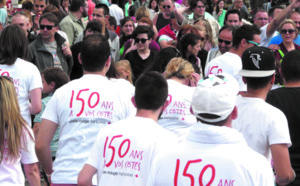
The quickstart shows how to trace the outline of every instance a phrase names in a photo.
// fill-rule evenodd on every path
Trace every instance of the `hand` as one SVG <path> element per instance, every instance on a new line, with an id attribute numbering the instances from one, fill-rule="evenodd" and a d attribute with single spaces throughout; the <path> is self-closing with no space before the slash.
<path id="1" fill-rule="evenodd" d="M 276 50 L 279 50 L 281 48 L 276 44 L 271 44 L 271 46 L 270 44 L 268 48 L 272 49 L 275 53 Z"/>
<path id="2" fill-rule="evenodd" d="M 291 5 L 293 8 L 294 9 L 299 7 L 300 5 L 300 0 L 294 0 L 291 4 Z"/>
<path id="3" fill-rule="evenodd" d="M 66 41 L 62 46 L 62 51 L 63 49 L 64 56 L 69 57 L 73 56 L 72 55 L 72 52 L 71 51 L 68 43 Z"/>
<path id="4" fill-rule="evenodd" d="M 224 10 L 220 10 L 218 14 L 218 16 L 222 16 L 221 15 L 223 11 Z"/>

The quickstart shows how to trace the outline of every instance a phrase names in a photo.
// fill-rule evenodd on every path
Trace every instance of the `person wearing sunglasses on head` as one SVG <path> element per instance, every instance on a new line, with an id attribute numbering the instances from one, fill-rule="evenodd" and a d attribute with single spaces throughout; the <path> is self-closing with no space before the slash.
<path id="1" fill-rule="evenodd" d="M 242 78 L 238 73 L 242 68 L 242 64 L 241 57 L 244 51 L 249 48 L 252 47 L 261 45 L 260 44 L 260 35 L 261 33 L 259 29 L 256 25 L 242 25 L 242 26 L 236 29 L 233 34 L 232 41 L 232 45 L 231 49 L 227 52 L 220 56 L 215 58 L 206 65 L 205 70 L 205 76 L 212 74 L 227 73 L 235 77 L 238 82 L 240 86 L 240 91 L 244 91 L 246 90 L 246 86 Z M 226 39 L 224 37 L 224 39 L 222 42 Z"/>
<path id="2" fill-rule="evenodd" d="M 48 67 L 57 67 L 62 68 L 68 75 L 72 69 L 73 63 L 72 53 L 70 49 L 69 45 L 66 41 L 61 35 L 57 33 L 59 21 L 56 15 L 52 13 L 47 13 L 42 15 L 39 22 L 40 29 L 40 33 L 35 41 L 30 44 L 28 48 L 29 52 L 29 56 L 28 60 L 35 64 L 40 71 L 41 71 Z"/>
<path id="3" fill-rule="evenodd" d="M 135 80 L 143 73 L 145 69 L 153 63 L 155 62 L 154 58 L 155 59 L 158 53 L 154 51 L 149 49 L 149 46 L 152 41 L 152 38 L 154 33 L 152 28 L 148 26 L 139 26 L 133 31 L 132 35 L 132 39 L 134 39 L 135 43 L 137 49 L 131 51 L 125 55 L 124 59 L 129 61 L 132 68 L 132 72 L 134 77 L 133 83 L 135 84 Z"/>
<path id="4" fill-rule="evenodd" d="M 205 66 L 212 60 L 217 57 L 222 55 L 230 50 L 232 46 L 232 42 L 233 34 L 236 28 L 232 26 L 226 25 L 222 27 L 219 32 L 218 45 L 219 46 L 210 50 L 207 57 L 206 64 Z"/>
<path id="5" fill-rule="evenodd" d="M 156 15 L 153 20 L 153 24 L 156 26 L 158 33 L 160 29 L 161 29 L 169 24 L 170 24 L 171 20 L 171 14 L 172 16 L 175 5 L 174 7 L 174 0 L 164 0 L 162 8 L 163 8 L 163 12 Z"/>

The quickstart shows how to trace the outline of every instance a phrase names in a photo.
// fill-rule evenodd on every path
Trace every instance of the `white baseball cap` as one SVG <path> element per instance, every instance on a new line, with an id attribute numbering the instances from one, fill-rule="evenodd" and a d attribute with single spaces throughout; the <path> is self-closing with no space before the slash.
<path id="1" fill-rule="evenodd" d="M 236 98 L 239 91 L 239 85 L 235 78 L 230 75 L 225 73 L 220 73 L 222 74 L 214 75 L 212 74 L 204 79 L 199 81 L 193 95 L 192 101 L 191 105 L 195 116 L 200 119 L 209 122 L 218 122 L 226 119 L 233 110 L 236 104 Z M 207 114 L 208 114 L 215 117 L 208 117 Z"/>

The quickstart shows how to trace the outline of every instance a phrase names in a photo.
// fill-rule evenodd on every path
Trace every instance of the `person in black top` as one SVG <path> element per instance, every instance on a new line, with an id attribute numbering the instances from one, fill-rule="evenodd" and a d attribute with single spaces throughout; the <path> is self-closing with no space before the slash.
<path id="1" fill-rule="evenodd" d="M 147 26 L 138 26 L 134 31 L 132 35 L 132 37 L 135 41 L 135 46 L 136 44 L 137 49 L 129 52 L 130 53 L 127 53 L 124 59 L 128 60 L 130 63 L 132 70 L 132 72 L 135 78 L 133 81 L 135 84 L 135 81 L 144 71 L 147 67 L 151 65 L 155 62 L 155 58 L 157 54 L 158 53 L 149 49 L 149 44 L 151 43 L 153 35 L 154 34 L 153 29 Z"/>
<path id="2" fill-rule="evenodd" d="M 163 5 L 163 13 L 160 13 L 155 16 L 153 20 L 153 24 L 156 26 L 158 33 L 159 31 L 159 30 L 169 24 L 170 24 L 171 20 L 171 16 L 175 6 L 174 5 L 174 0 L 164 0 Z"/>

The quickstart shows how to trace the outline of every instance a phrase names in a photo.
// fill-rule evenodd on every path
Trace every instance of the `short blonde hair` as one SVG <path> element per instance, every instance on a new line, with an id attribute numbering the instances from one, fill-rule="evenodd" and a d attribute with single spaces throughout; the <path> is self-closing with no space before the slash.
<path id="1" fill-rule="evenodd" d="M 125 79 L 127 80 L 132 84 L 133 84 L 132 79 L 132 73 L 131 66 L 128 60 L 119 60 L 121 61 L 117 61 L 115 64 L 115 67 L 118 74 L 121 76 L 119 71 L 118 71 L 117 67 L 120 67 L 125 70 L 125 72 L 129 73 L 129 75 L 128 79 L 125 77 L 120 77 Z"/>

